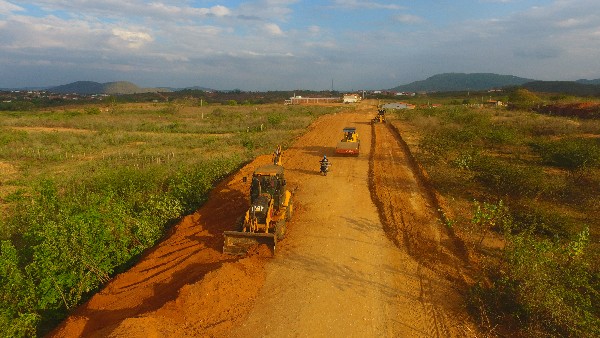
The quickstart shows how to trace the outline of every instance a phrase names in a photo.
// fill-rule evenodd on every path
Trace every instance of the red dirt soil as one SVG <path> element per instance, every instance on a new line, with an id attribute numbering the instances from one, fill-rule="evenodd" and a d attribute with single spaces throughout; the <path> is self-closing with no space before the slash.
<path id="1" fill-rule="evenodd" d="M 458 239 L 438 222 L 439 202 L 405 146 L 399 133 L 388 124 L 370 125 L 369 121 L 377 111 L 373 102 L 364 102 L 355 112 L 323 116 L 283 154 L 289 189 L 294 191 L 295 211 L 285 239 L 278 243 L 277 254 L 272 258 L 268 247 L 255 247 L 247 257 L 240 259 L 222 254 L 223 231 L 233 229 L 236 220 L 248 206 L 249 183 L 242 181 L 259 165 L 270 162 L 270 155 L 261 156 L 218 185 L 204 206 L 192 215 L 185 217 L 160 244 L 145 254 L 137 265 L 117 276 L 99 293 L 73 312 L 50 336 L 55 337 L 167 337 L 200 336 L 223 337 L 272 336 L 360 336 L 453 337 L 474 336 L 475 327 L 468 317 L 460 293 L 467 270 L 467 260 Z M 342 128 L 355 125 L 361 141 L 361 154 L 357 157 L 333 156 Z M 318 174 L 318 162 L 324 153 L 332 159 L 331 173 L 325 177 Z"/>

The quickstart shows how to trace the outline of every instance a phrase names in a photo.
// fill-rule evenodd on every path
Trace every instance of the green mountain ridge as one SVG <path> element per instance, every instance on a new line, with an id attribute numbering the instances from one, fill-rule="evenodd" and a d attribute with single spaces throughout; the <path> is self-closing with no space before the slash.
<path id="1" fill-rule="evenodd" d="M 416 92 L 439 92 L 462 91 L 472 90 L 477 91 L 482 90 L 497 89 L 509 86 L 519 86 L 536 80 L 524 78 L 511 75 L 502 75 L 491 73 L 444 73 L 432 76 L 424 80 L 412 82 L 412 83 L 395 87 L 389 90 L 395 91 Z"/>
<path id="2" fill-rule="evenodd" d="M 556 93 L 580 96 L 600 96 L 600 81 L 594 82 L 598 80 L 586 80 L 589 81 L 584 83 L 577 81 L 534 81 L 523 84 L 522 87 L 533 92 Z"/>
<path id="3" fill-rule="evenodd" d="M 595 79 L 591 80 L 585 79 L 580 79 L 574 82 L 576 82 L 582 84 L 591 84 L 600 85 L 600 79 Z"/>
<path id="4" fill-rule="evenodd" d="M 403 92 L 442 92 L 465 91 L 478 91 L 511 87 L 522 87 L 536 92 L 559 93 L 576 95 L 593 96 L 600 95 L 600 79 L 587 80 L 583 79 L 572 81 L 541 81 L 509 75 L 503 75 L 491 73 L 445 73 L 432 76 L 426 79 L 388 89 L 392 91 Z M 129 81 L 121 81 L 102 83 L 91 81 L 78 81 L 72 83 L 49 88 L 49 91 L 66 94 L 71 93 L 88 95 L 93 94 L 131 94 L 165 92 L 175 92 L 185 90 L 195 90 L 212 91 L 212 89 L 197 86 L 184 88 L 142 88 Z"/>
<path id="5" fill-rule="evenodd" d="M 142 88 L 128 81 L 119 81 L 115 82 L 101 83 L 90 81 L 79 81 L 50 88 L 48 90 L 52 92 L 68 94 L 66 93 L 87 94 L 131 94 L 155 92 L 168 92 L 172 90 L 161 88 Z"/>

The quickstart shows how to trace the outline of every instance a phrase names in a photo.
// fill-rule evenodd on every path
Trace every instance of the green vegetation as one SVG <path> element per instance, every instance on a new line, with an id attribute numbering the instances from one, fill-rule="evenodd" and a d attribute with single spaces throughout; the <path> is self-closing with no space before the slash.
<path id="1" fill-rule="evenodd" d="M 512 92 L 509 97 L 509 101 L 514 108 L 521 109 L 531 109 L 536 106 L 542 104 L 542 99 L 535 94 L 526 89 L 517 89 Z"/>
<path id="2" fill-rule="evenodd" d="M 478 281 L 469 288 L 469 307 L 487 333 L 517 332 L 520 336 L 595 337 L 600 335 L 600 269 L 597 263 L 600 255 L 600 124 L 596 120 L 546 116 L 527 111 L 538 98 L 532 93 L 520 89 L 510 96 L 523 104 L 520 109 L 474 108 L 458 105 L 398 112 L 396 116 L 413 127 L 420 140 L 412 145 L 416 157 L 427 171 L 434 186 L 445 196 L 453 215 L 451 219 L 446 220 L 464 239 L 483 266 Z"/>
<path id="3" fill-rule="evenodd" d="M 508 75 L 502 75 L 490 73 L 472 73 L 468 74 L 462 73 L 445 73 L 432 76 L 425 80 L 413 82 L 409 84 L 399 86 L 392 89 L 398 91 L 434 91 L 447 92 L 471 90 L 486 90 L 490 88 L 502 88 L 508 86 L 521 85 L 534 80 Z"/>
<path id="4" fill-rule="evenodd" d="M 174 222 L 197 209 L 205 200 L 214 184 L 257 155 L 272 152 L 278 144 L 288 145 L 319 115 L 331 112 L 333 108 L 272 105 L 256 106 L 191 106 L 181 102 L 166 104 L 112 104 L 108 106 L 89 106 L 49 111 L 0 112 L 0 206 L 2 213 L 0 220 L 0 335 L 8 337 L 34 336 L 47 332 L 73 308 L 96 292 L 112 275 L 129 267 L 143 251 L 157 243 Z"/>

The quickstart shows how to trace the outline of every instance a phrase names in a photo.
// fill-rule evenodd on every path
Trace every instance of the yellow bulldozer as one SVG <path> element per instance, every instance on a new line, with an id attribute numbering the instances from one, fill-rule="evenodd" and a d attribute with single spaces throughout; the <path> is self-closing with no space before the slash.
<path id="1" fill-rule="evenodd" d="M 355 127 L 344 127 L 343 130 L 343 136 L 342 140 L 337 143 L 336 150 L 336 154 L 354 155 L 358 156 L 360 149 L 360 141 Z"/>
<path id="2" fill-rule="evenodd" d="M 378 112 L 377 115 L 372 119 L 372 123 L 384 123 L 386 122 L 385 117 L 385 113 L 386 113 L 385 109 L 381 108 L 377 110 L 379 111 Z"/>
<path id="3" fill-rule="evenodd" d="M 281 152 L 278 154 L 276 164 L 261 165 L 253 173 L 250 191 L 250 206 L 243 217 L 238 222 L 236 231 L 225 231 L 223 253 L 237 255 L 245 255 L 250 248 L 256 245 L 267 244 L 274 254 L 277 242 L 285 237 L 286 223 L 291 218 L 293 209 L 292 196 L 291 192 L 287 190 L 287 185 L 281 160 Z"/>

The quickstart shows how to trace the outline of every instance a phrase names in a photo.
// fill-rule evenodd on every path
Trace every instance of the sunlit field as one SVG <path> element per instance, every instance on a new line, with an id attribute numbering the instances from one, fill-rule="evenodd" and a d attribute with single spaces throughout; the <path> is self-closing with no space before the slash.
<path id="1" fill-rule="evenodd" d="M 91 295 L 116 272 L 126 269 L 147 248 L 153 246 L 177 219 L 196 210 L 205 200 L 213 185 L 259 154 L 271 154 L 279 144 L 285 149 L 315 118 L 344 108 L 311 107 L 278 105 L 208 106 L 203 107 L 174 102 L 167 104 L 118 104 L 75 107 L 45 111 L 0 112 L 0 206 L 2 213 L 0 228 L 1 239 L 0 272 L 0 330 L 3 336 L 30 336 L 46 332 L 70 310 Z"/>

